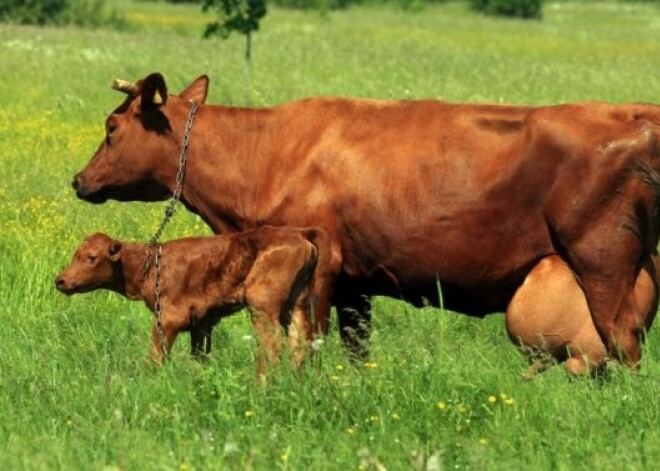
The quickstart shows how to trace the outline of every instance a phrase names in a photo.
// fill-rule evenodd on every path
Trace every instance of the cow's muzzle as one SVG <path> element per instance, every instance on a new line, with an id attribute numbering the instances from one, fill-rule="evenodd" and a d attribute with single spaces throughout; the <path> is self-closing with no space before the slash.
<path id="1" fill-rule="evenodd" d="M 65 294 L 69 295 L 74 293 L 75 291 L 74 287 L 70 286 L 62 276 L 58 276 L 55 280 L 55 288 L 59 291 Z"/>
<path id="2" fill-rule="evenodd" d="M 101 192 L 92 190 L 81 183 L 79 175 L 76 175 L 72 182 L 72 188 L 76 191 L 76 195 L 79 199 L 95 204 L 100 204 L 106 202 L 108 198 Z"/>

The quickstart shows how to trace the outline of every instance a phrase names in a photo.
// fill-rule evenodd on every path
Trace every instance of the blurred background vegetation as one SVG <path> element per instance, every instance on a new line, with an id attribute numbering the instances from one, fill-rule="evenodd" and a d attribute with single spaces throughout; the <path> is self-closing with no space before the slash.
<path id="1" fill-rule="evenodd" d="M 204 31 L 219 34 L 226 37 L 233 31 L 248 35 L 252 31 L 258 30 L 258 22 L 266 13 L 268 4 L 286 9 L 327 11 L 349 8 L 354 5 L 371 6 L 391 6 L 408 11 L 420 11 L 429 5 L 446 2 L 449 0 L 132 0 L 137 3 L 199 4 L 201 9 L 219 17 L 220 21 L 210 19 Z M 104 0 L 0 0 L 0 22 L 11 23 L 45 25 L 59 25 L 70 24 L 84 26 L 103 26 L 126 30 L 129 26 L 116 6 L 125 2 L 108 2 Z M 458 0 L 469 4 L 470 8 L 478 13 L 498 16 L 540 20 L 543 15 L 544 0 Z M 611 0 L 612 3 L 623 3 L 633 1 L 644 3 L 660 3 L 660 0 Z M 591 0 L 563 0 L 564 3 L 586 3 Z"/>
<path id="2" fill-rule="evenodd" d="M 120 28 L 127 26 L 114 6 L 117 2 L 108 2 L 104 0 L 0 0 L 0 21 L 13 23 L 42 25 L 51 24 L 71 24 L 87 26 L 109 25 Z M 264 9 L 268 5 L 273 5 L 281 8 L 324 11 L 348 8 L 353 5 L 376 5 L 385 4 L 397 6 L 405 10 L 421 10 L 427 5 L 444 2 L 446 0 L 229 0 L 219 1 L 197 0 L 138 0 L 143 2 L 196 3 L 201 5 L 221 4 L 226 14 L 237 10 Z M 466 0 L 475 11 L 497 15 L 526 18 L 541 18 L 542 14 L 543 0 Z"/>

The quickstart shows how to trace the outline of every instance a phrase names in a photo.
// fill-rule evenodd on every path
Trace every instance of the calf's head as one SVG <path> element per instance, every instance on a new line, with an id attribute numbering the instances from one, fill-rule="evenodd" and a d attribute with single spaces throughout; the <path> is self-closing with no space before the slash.
<path id="1" fill-rule="evenodd" d="M 119 282 L 119 276 L 118 266 L 121 248 L 121 243 L 103 234 L 97 233 L 86 238 L 77 249 L 69 266 L 62 271 L 56 278 L 55 285 L 58 290 L 68 295 L 87 292 L 102 288 L 111 289 Z"/>
<path id="2" fill-rule="evenodd" d="M 96 152 L 84 169 L 75 175 L 72 184 L 78 197 L 92 203 L 102 203 L 109 199 L 124 201 L 157 201 L 165 199 L 171 194 L 177 167 L 181 140 L 192 101 L 202 104 L 206 98 L 209 80 L 206 76 L 201 76 L 190 84 L 179 96 L 169 95 L 164 78 L 160 73 L 153 73 L 134 84 L 116 79 L 111 87 L 126 94 L 124 102 L 109 115 L 105 124 L 105 136 Z"/>

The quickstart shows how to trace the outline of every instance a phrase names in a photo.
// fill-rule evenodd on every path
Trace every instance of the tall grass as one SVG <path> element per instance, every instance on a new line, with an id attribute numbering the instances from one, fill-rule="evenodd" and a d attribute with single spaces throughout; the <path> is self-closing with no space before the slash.
<path id="1" fill-rule="evenodd" d="M 570 379 L 557 367 L 528 382 L 519 380 L 526 361 L 507 341 L 500 314 L 479 320 L 432 308 L 415 309 L 397 300 L 375 299 L 372 362 L 355 367 L 348 363 L 334 331 L 322 349 L 320 367 L 297 376 L 285 366 L 274 373 L 268 388 L 257 388 L 254 379 L 255 343 L 245 314 L 223 321 L 214 334 L 215 351 L 203 365 L 188 358 L 187 338 L 178 341 L 170 364 L 156 369 L 146 360 L 151 316 L 143 306 L 104 292 L 68 298 L 54 291 L 53 280 L 83 236 L 101 230 L 123 239 L 147 240 L 160 220 L 162 205 L 107 203 L 99 208 L 76 200 L 69 185 L 73 174 L 85 164 L 102 138 L 104 118 L 122 99 L 107 86 L 115 76 L 133 80 L 159 69 L 175 93 L 202 72 L 211 76 L 210 102 L 242 104 L 242 38 L 226 41 L 199 39 L 207 18 L 194 7 L 121 2 L 130 32 L 0 26 L 0 176 L 0 466 L 4 469 L 297 469 L 375 469 L 377 462 L 394 471 L 440 460 L 444 469 L 654 469 L 660 460 L 660 335 L 657 327 L 650 332 L 639 374 L 614 366 L 609 380 Z M 427 9 L 423 14 L 404 14 L 393 9 L 356 8 L 324 15 L 272 9 L 254 40 L 253 103 L 260 106 L 320 94 L 541 104 L 581 100 L 660 101 L 660 17 L 657 6 L 645 4 L 548 3 L 542 22 L 528 23 L 470 15 L 465 4 L 452 3 Z M 209 232 L 195 216 L 179 210 L 164 239 Z"/>

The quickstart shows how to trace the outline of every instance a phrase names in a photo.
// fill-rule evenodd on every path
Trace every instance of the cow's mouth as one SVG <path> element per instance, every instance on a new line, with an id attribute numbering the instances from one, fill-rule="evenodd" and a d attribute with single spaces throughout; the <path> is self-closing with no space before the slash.
<path id="1" fill-rule="evenodd" d="M 78 174 L 73 180 L 71 185 L 76 192 L 76 196 L 80 199 L 94 204 L 99 204 L 104 203 L 108 200 L 108 196 L 106 192 L 101 189 L 97 190 L 93 190 L 80 183 L 80 179 Z"/>
<path id="2" fill-rule="evenodd" d="M 165 200 L 171 196 L 171 192 L 165 187 L 153 182 L 140 181 L 130 185 L 117 185 L 105 186 L 96 190 L 92 190 L 84 186 L 78 184 L 74 181 L 73 187 L 76 191 L 76 196 L 80 199 L 93 204 L 102 204 L 106 202 L 110 199 L 125 202 L 134 201 L 153 202 Z"/>
<path id="3" fill-rule="evenodd" d="M 76 288 L 69 283 L 68 283 L 63 279 L 58 277 L 55 281 L 55 285 L 56 289 L 64 294 L 69 295 L 73 294 L 76 292 Z"/>
<path id="4" fill-rule="evenodd" d="M 76 196 L 80 199 L 88 202 L 94 204 L 100 204 L 104 203 L 108 200 L 108 196 L 104 192 L 100 191 L 92 192 L 84 191 L 84 189 L 78 189 L 76 192 Z"/>
<path id="5" fill-rule="evenodd" d="M 55 282 L 55 286 L 57 290 L 66 295 L 71 295 L 81 293 L 86 293 L 91 292 L 96 290 L 100 287 L 100 283 L 87 285 L 83 284 L 78 285 L 78 284 L 67 282 L 65 280 L 58 278 Z"/>

